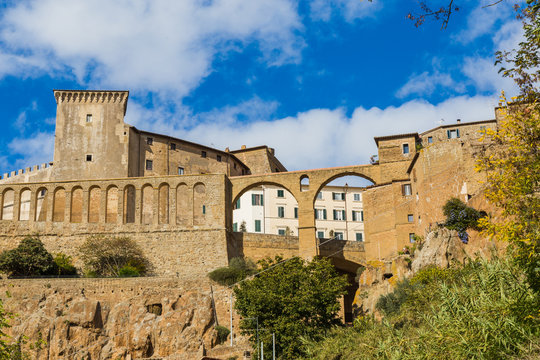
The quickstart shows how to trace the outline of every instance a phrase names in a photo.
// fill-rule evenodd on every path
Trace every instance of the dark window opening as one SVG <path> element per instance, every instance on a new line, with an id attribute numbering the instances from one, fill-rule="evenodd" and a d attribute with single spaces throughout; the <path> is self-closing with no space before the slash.
<path id="1" fill-rule="evenodd" d="M 201 151 L 201 155 L 204 159 L 205 158 L 207 157 L 207 152 L 205 151 Z"/>
<path id="2" fill-rule="evenodd" d="M 146 170 L 152 170 L 153 168 L 153 161 L 151 160 L 146 160 Z"/>
<path id="3" fill-rule="evenodd" d="M 153 145 L 153 138 L 151 137 L 147 137 L 146 141 L 147 143 L 147 145 Z"/>
<path id="4" fill-rule="evenodd" d="M 93 156 L 91 154 L 87 154 L 86 157 L 86 161 L 88 162 L 92 161 Z"/>
<path id="5" fill-rule="evenodd" d="M 176 150 L 176 144 L 175 143 L 171 143 L 170 146 L 170 150 Z"/>

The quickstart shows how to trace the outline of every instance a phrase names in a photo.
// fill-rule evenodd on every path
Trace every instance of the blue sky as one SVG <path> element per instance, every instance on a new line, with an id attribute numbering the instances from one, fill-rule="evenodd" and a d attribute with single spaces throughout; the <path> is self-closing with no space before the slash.
<path id="1" fill-rule="evenodd" d="M 131 91 L 126 122 L 144 130 L 168 134 L 222 149 L 266 144 L 276 149 L 276 154 L 290 170 L 366 163 L 376 149 L 372 137 L 404 132 L 423 131 L 445 123 L 491 119 L 501 90 L 516 93 L 512 82 L 499 76 L 494 64 L 494 51 L 514 48 L 521 38 L 521 29 L 508 1 L 492 7 L 482 8 L 491 1 L 457 1 L 460 8 L 446 30 L 440 30 L 440 23 L 429 22 L 417 29 L 406 17 L 408 12 L 417 9 L 417 1 L 305 0 L 97 0 L 89 1 L 69 0 L 5 1 L 0 2 L 0 88 L 1 94 L 0 173 L 53 160 L 55 104 L 52 89 L 110 89 Z M 444 0 L 433 0 L 433 4 L 443 4 Z"/>

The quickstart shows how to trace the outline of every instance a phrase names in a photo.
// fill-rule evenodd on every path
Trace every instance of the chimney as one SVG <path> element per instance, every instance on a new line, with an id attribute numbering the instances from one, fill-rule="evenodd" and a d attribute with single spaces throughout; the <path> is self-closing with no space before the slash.
<path id="1" fill-rule="evenodd" d="M 231 151 L 230 150 L 229 147 L 226 147 L 225 149 L 225 153 L 226 151 L 227 153 Z"/>
<path id="2" fill-rule="evenodd" d="M 457 119 L 457 122 L 458 124 L 461 123 L 461 119 Z"/>
<path id="3" fill-rule="evenodd" d="M 241 148 L 242 150 L 246 149 L 246 145 L 242 145 Z"/>

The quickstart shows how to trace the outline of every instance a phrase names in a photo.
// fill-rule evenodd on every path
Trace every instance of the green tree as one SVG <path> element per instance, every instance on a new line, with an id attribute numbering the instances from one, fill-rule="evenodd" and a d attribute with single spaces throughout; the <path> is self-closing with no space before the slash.
<path id="1" fill-rule="evenodd" d="M 38 237 L 25 237 L 20 243 L 17 248 L 5 251 L 0 255 L 0 270 L 12 276 L 25 276 L 48 275 L 52 275 L 57 274 L 57 267 L 51 254 L 45 248 L 43 244 Z"/>
<path id="2" fill-rule="evenodd" d="M 276 257 L 273 261 L 269 259 L 259 262 L 262 271 L 253 279 L 245 281 L 234 289 L 236 300 L 235 307 L 243 318 L 240 325 L 244 333 L 250 335 L 250 340 L 258 352 L 257 339 L 264 342 L 268 352 L 271 347 L 272 341 L 272 332 L 276 335 L 276 350 L 279 356 L 284 359 L 295 359 L 302 355 L 302 346 L 301 337 L 305 336 L 315 339 L 321 339 L 326 331 L 341 323 L 338 314 L 340 307 L 338 298 L 346 293 L 347 282 L 346 277 L 338 275 L 329 260 L 317 258 L 310 262 L 306 262 L 300 258 L 296 257 L 283 261 L 280 257 Z M 260 330 L 257 335 L 255 330 L 258 324 Z"/>
<path id="3" fill-rule="evenodd" d="M 57 253 L 54 258 L 54 261 L 56 265 L 57 269 L 57 274 L 60 275 L 66 275 L 70 276 L 77 275 L 77 270 L 75 267 L 72 262 L 72 257 L 63 253 Z"/>
<path id="4" fill-rule="evenodd" d="M 122 275 L 126 276 L 143 275 L 148 271 L 150 264 L 141 249 L 135 241 L 128 237 L 116 237 L 90 236 L 79 249 L 87 273 L 96 276 L 110 276 L 117 277 Z M 137 274 L 133 273 L 135 269 Z"/>
<path id="5" fill-rule="evenodd" d="M 513 246 L 516 258 L 525 268 L 534 289 L 540 290 L 540 225 L 539 221 L 540 207 L 540 152 L 538 148 L 540 141 L 540 104 L 536 101 L 531 103 L 511 106 L 505 102 L 499 110 L 502 118 L 497 131 L 487 130 L 486 135 L 495 144 L 478 160 L 477 169 L 487 174 L 487 179 L 485 193 L 488 200 L 502 209 L 502 215 L 500 219 L 482 219 L 481 224 L 487 233 L 501 240 L 510 242 Z"/>

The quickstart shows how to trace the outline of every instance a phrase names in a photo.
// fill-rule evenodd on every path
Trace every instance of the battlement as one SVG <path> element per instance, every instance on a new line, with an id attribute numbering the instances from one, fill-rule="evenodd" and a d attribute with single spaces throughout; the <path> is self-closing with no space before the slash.
<path id="1" fill-rule="evenodd" d="M 127 104 L 129 95 L 129 91 L 120 91 L 112 90 L 108 91 L 92 90 L 53 90 L 57 105 L 64 103 L 114 103 L 123 104 L 124 108 L 124 116 L 127 109 Z"/>

